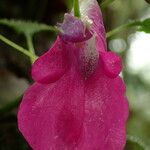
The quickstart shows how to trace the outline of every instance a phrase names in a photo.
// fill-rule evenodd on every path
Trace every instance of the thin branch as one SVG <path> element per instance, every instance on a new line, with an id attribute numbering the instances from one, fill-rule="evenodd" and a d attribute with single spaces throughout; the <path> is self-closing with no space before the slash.
<path id="1" fill-rule="evenodd" d="M 79 0 L 74 0 L 74 14 L 75 16 L 80 18 L 81 14 L 80 13 Z"/>
<path id="2" fill-rule="evenodd" d="M 138 26 L 142 23 L 139 21 L 133 21 L 131 22 L 130 22 L 126 24 L 120 26 L 115 29 L 111 30 L 112 31 L 107 32 L 106 37 L 108 38 L 126 29 L 133 26 Z"/>
<path id="3" fill-rule="evenodd" d="M 13 42 L 8 39 L 2 35 L 0 33 L 0 40 L 12 47 L 23 54 L 31 58 L 35 61 L 38 57 L 27 50 Z"/>
<path id="4" fill-rule="evenodd" d="M 108 6 L 110 4 L 116 0 L 104 0 L 101 5 L 102 8 L 104 8 Z"/>
<path id="5" fill-rule="evenodd" d="M 134 142 L 132 143 L 136 143 L 142 148 L 144 149 L 142 150 L 149 150 L 148 146 L 139 138 L 131 135 L 127 135 L 127 141 Z"/>
<path id="6" fill-rule="evenodd" d="M 26 34 L 25 36 L 26 38 L 29 51 L 31 53 L 34 55 L 35 55 L 35 52 L 33 44 L 33 39 L 32 38 L 33 36 L 29 34 Z M 34 63 L 35 60 L 32 58 L 31 59 L 31 63 Z"/>

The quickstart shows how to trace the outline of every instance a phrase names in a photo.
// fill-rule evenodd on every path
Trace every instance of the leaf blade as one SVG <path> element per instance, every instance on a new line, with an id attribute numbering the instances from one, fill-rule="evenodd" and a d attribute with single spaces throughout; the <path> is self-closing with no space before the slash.
<path id="1" fill-rule="evenodd" d="M 10 20 L 6 19 L 0 19 L 0 23 L 1 25 L 5 25 L 13 29 L 17 32 L 25 35 L 32 35 L 36 33 L 41 31 L 45 31 L 58 32 L 58 29 L 56 27 L 50 26 L 46 24 L 36 22 L 28 21 L 19 20 L 11 19 Z"/>

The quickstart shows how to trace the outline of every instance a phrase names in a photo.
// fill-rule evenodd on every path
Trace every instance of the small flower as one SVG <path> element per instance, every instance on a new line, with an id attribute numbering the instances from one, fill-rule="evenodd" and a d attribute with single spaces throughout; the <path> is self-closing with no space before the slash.
<path id="1" fill-rule="evenodd" d="M 39 58 L 32 66 L 32 78 L 36 81 L 25 93 L 18 114 L 18 122 L 20 130 L 30 145 L 35 150 L 123 150 L 126 142 L 126 130 L 125 128 L 128 115 L 128 103 L 125 94 L 125 85 L 119 75 L 122 69 L 122 65 L 120 57 L 114 53 L 107 51 L 105 32 L 100 9 L 96 0 L 80 0 L 81 18 L 77 18 L 72 15 L 72 13 L 65 15 L 65 19 L 63 23 L 58 25 L 61 31 L 51 49 Z"/>

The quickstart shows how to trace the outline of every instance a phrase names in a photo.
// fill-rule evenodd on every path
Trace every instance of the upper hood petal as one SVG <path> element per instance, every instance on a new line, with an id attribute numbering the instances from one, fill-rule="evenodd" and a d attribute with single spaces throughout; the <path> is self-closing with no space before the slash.
<path id="1" fill-rule="evenodd" d="M 96 0 L 80 0 L 80 6 L 81 16 L 82 20 L 86 22 L 90 27 L 91 31 L 96 34 L 97 41 L 96 46 L 97 46 L 97 50 L 101 51 L 105 51 L 107 50 L 106 37 L 105 28 L 103 23 L 103 19 L 100 7 L 99 6 L 99 5 Z"/>

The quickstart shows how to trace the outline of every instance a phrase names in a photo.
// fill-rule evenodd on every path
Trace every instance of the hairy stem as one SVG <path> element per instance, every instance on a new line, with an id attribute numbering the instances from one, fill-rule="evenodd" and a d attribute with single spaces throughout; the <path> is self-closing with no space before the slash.
<path id="1" fill-rule="evenodd" d="M 140 139 L 137 137 L 131 135 L 127 135 L 127 141 L 134 142 L 132 143 L 136 143 L 142 148 L 144 149 L 142 150 L 148 150 L 149 149 L 147 145 Z"/>
<path id="2" fill-rule="evenodd" d="M 31 54 L 35 55 L 35 52 L 33 44 L 33 39 L 32 38 L 33 36 L 29 34 L 26 34 L 27 45 L 30 53 L 33 53 Z M 31 59 L 31 63 L 34 63 L 35 60 L 33 58 L 29 58 Z"/>
<path id="3" fill-rule="evenodd" d="M 138 26 L 142 23 L 139 21 L 133 21 L 131 22 L 130 22 L 126 24 L 120 26 L 115 29 L 111 30 L 112 31 L 107 32 L 106 37 L 108 38 L 126 29 L 133 26 Z"/>
<path id="4" fill-rule="evenodd" d="M 108 6 L 110 4 L 116 0 L 104 0 L 101 5 L 102 8 L 104 8 Z"/>
<path id="5" fill-rule="evenodd" d="M 79 0 L 74 0 L 74 4 L 73 2 L 74 6 L 74 16 L 79 17 L 80 19 L 81 14 L 80 13 Z"/>
<path id="6" fill-rule="evenodd" d="M 29 57 L 29 58 L 33 58 L 31 59 L 35 61 L 38 57 L 27 50 L 13 42 L 8 39 L 2 35 L 0 35 L 0 40 L 12 47 L 23 54 Z"/>

